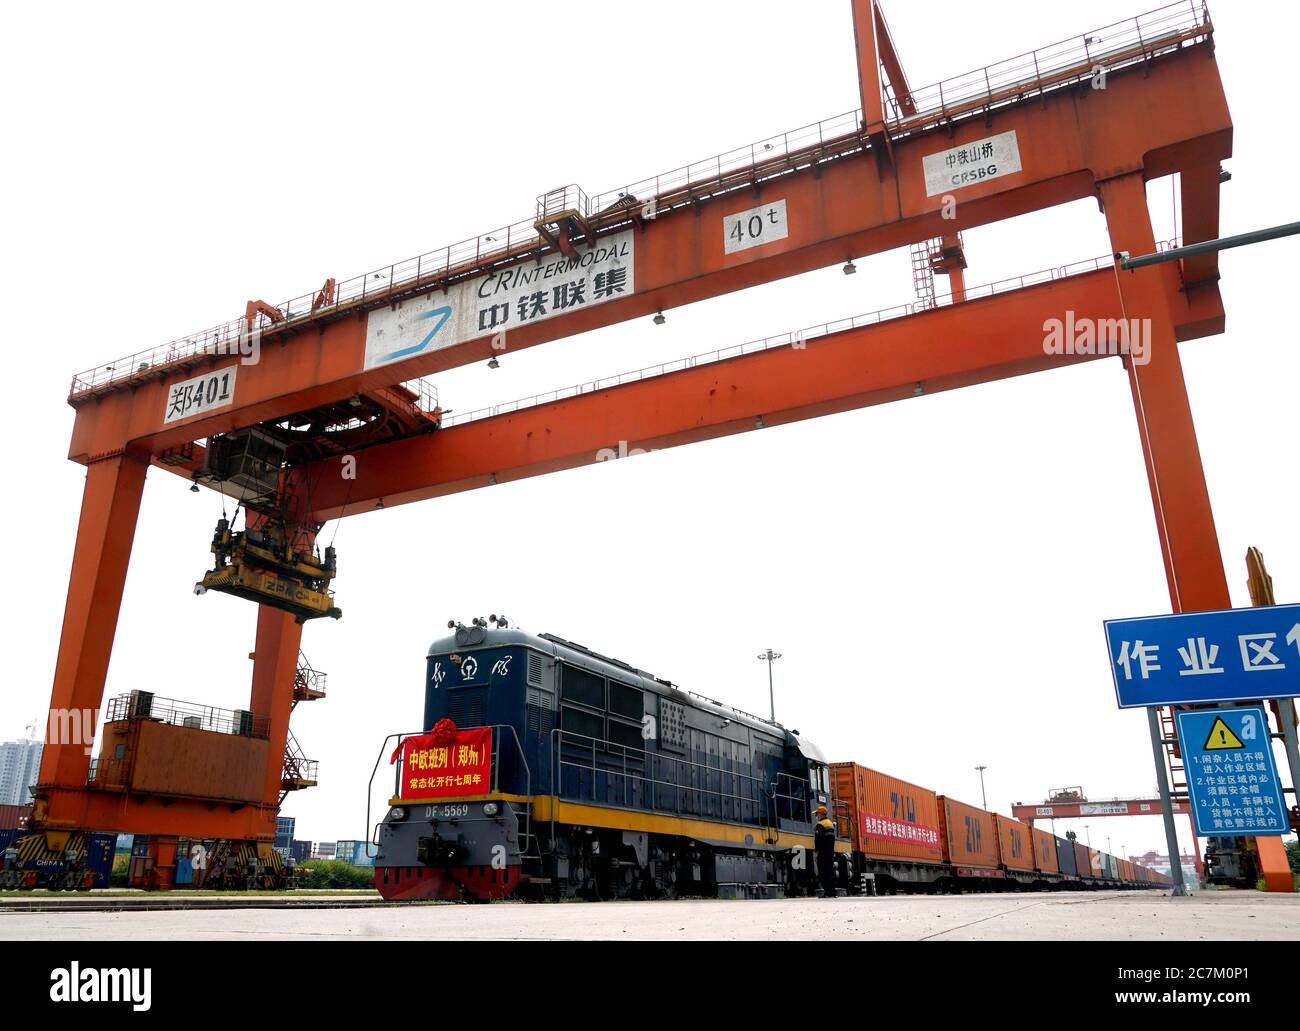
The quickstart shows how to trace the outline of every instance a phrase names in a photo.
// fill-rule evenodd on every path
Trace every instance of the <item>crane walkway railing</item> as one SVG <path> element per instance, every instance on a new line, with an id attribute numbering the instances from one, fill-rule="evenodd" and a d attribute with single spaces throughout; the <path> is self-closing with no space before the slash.
<path id="1" fill-rule="evenodd" d="M 720 349 L 641 368 L 462 413 L 445 410 L 440 425 L 447 428 L 617 387 L 743 356 L 790 346 L 804 347 L 810 341 L 849 330 L 861 328 L 916 314 L 931 312 L 955 302 L 952 294 L 942 294 L 931 300 L 911 302 L 798 330 L 754 340 Z M 965 289 L 964 301 L 974 300 L 1113 266 L 1113 257 L 1106 255 Z M 1171 242 L 1161 244 L 1162 248 L 1175 245 Z"/>
<path id="2" fill-rule="evenodd" d="M 1166 6 L 1014 57 L 913 91 L 909 94 L 916 114 L 905 115 L 891 89 L 887 98 L 891 135 L 919 130 L 935 123 L 1013 103 L 1057 89 L 1093 79 L 1101 69 L 1107 74 L 1210 37 L 1213 31 L 1205 0 L 1181 0 Z"/>
<path id="3" fill-rule="evenodd" d="M 70 400 L 167 373 L 172 367 L 210 355 L 234 354 L 250 331 L 277 332 L 310 321 L 395 300 L 412 293 L 439 287 L 553 250 L 539 232 L 534 217 L 341 281 L 329 303 L 320 303 L 320 291 L 311 291 L 275 306 L 283 319 L 274 324 L 263 314 L 252 328 L 240 317 L 79 373 L 71 379 Z M 1212 36 L 1208 10 L 1203 0 L 1182 0 L 1156 10 L 911 92 L 916 115 L 902 115 L 897 96 L 886 96 L 890 136 L 913 134 L 942 122 L 1034 97 L 1090 78 L 1098 67 L 1113 71 Z M 588 198 L 575 188 L 564 188 L 565 196 L 587 209 L 580 212 L 597 234 L 629 223 L 641 213 L 661 212 L 708 197 L 746 187 L 809 165 L 858 153 L 869 147 L 859 108 Z"/>

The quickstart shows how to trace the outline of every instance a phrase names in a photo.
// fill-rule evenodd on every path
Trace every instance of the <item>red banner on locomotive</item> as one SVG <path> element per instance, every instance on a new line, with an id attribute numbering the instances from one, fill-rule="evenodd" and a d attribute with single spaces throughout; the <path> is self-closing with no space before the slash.
<path id="1" fill-rule="evenodd" d="M 396 762 L 400 755 L 402 766 L 399 794 L 403 799 L 473 796 L 489 792 L 491 785 L 491 728 L 459 729 L 449 720 L 443 719 L 429 733 L 405 738 L 391 756 L 390 762 Z"/>

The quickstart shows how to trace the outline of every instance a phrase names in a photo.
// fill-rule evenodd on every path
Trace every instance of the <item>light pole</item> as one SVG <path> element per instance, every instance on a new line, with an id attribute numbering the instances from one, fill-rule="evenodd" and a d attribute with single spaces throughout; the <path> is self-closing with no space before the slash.
<path id="1" fill-rule="evenodd" d="M 766 661 L 768 666 L 769 679 L 770 719 L 775 722 L 773 679 L 772 670 L 772 665 L 774 661 L 782 657 L 781 653 L 776 653 L 769 647 L 764 653 L 760 653 L 757 657 L 760 660 Z"/>
<path id="2" fill-rule="evenodd" d="M 1088 825 L 1084 825 L 1085 832 L 1087 845 L 1090 847 L 1091 846 L 1090 837 L 1090 829 Z"/>
<path id="3" fill-rule="evenodd" d="M 985 789 L 984 772 L 987 768 L 987 765 L 979 765 L 974 768 L 980 773 L 981 792 L 983 807 L 986 811 L 988 809 Z"/>

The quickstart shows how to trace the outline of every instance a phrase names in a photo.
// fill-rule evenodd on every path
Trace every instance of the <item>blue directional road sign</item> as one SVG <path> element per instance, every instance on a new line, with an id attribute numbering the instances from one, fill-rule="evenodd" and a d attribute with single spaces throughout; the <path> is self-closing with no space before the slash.
<path id="1" fill-rule="evenodd" d="M 1197 834 L 1201 836 L 1279 835 L 1289 832 L 1289 822 L 1274 759 L 1266 713 L 1260 705 L 1179 711 L 1176 716 Z"/>
<path id="2" fill-rule="evenodd" d="M 1104 621 L 1118 703 L 1121 708 L 1254 700 L 1300 696 L 1300 605 L 1290 604 Z"/>

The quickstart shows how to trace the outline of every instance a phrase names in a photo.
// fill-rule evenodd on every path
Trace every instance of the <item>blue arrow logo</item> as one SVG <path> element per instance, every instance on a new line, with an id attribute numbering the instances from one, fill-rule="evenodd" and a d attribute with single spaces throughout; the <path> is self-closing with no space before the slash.
<path id="1" fill-rule="evenodd" d="M 443 327 L 451 315 L 452 310 L 450 306 L 443 306 L 417 316 L 418 320 L 438 319 L 430 330 L 418 344 L 393 351 L 381 357 L 380 362 L 386 362 L 418 353 L 426 348 L 432 340 Z"/>

